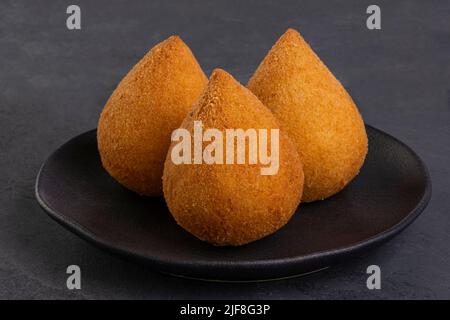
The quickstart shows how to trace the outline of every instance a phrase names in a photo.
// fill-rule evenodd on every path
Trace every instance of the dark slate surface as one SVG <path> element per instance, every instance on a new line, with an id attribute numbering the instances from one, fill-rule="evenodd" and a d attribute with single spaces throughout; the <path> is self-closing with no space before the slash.
<path id="1" fill-rule="evenodd" d="M 66 8 L 72 1 L 15 1 L 0 2 L 0 298 L 225 298 L 286 299 L 311 298 L 450 298 L 450 202 L 448 198 L 450 142 L 450 2 L 439 1 L 376 1 L 382 7 L 382 31 L 368 31 L 365 25 L 367 1 L 266 1 L 86 1 L 76 0 L 82 10 L 82 30 L 73 32 L 65 29 Z M 307 277 L 268 283 L 246 284 L 220 284 L 178 279 L 153 272 L 144 267 L 106 254 L 60 227 L 43 213 L 34 198 L 34 180 L 39 167 L 49 153 L 71 137 L 94 127 L 103 104 L 122 76 L 154 44 L 174 33 L 178 34 L 189 44 L 207 73 L 217 66 L 227 69 L 241 81 L 246 81 L 275 40 L 288 27 L 297 28 L 352 94 L 367 122 L 398 137 L 415 149 L 428 165 L 433 181 L 433 198 L 425 212 L 409 229 L 381 248 L 324 272 Z M 82 291 L 67 291 L 65 269 L 72 263 L 82 267 Z M 370 292 L 366 287 L 366 267 L 377 263 L 382 269 L 382 290 Z"/>

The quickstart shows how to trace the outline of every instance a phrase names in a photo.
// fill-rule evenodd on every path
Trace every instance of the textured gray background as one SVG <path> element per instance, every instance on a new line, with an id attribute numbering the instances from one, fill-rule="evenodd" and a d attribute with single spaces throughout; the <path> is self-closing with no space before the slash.
<path id="1" fill-rule="evenodd" d="M 372 1 L 210 1 L 2 1 L 0 8 L 0 298 L 271 298 L 275 299 L 310 298 L 450 298 L 450 206 L 449 202 L 450 108 L 450 1 L 375 1 L 382 9 L 382 31 L 370 31 L 365 28 L 366 9 Z M 410 228 L 383 247 L 325 272 L 307 277 L 269 283 L 247 284 L 223 284 L 188 281 L 158 274 L 144 267 L 106 254 L 60 227 L 43 213 L 35 200 L 33 190 L 36 173 L 47 155 L 69 138 L 95 127 L 99 113 L 105 101 L 123 75 L 150 47 L 172 34 L 179 34 L 189 45 L 208 74 L 217 66 L 225 68 L 243 82 L 247 80 L 269 48 L 287 27 L 298 28 L 358 102 L 366 122 L 392 134 L 410 145 L 427 162 L 433 181 L 433 198 L 425 212 Z M 68 31 L 65 26 L 65 8 L 72 3 L 80 4 L 82 11 L 82 31 Z M 71 263 L 82 267 L 82 290 L 72 293 L 65 288 L 65 269 Z M 383 275 L 382 291 L 367 291 L 365 268 L 371 264 L 381 265 Z"/>

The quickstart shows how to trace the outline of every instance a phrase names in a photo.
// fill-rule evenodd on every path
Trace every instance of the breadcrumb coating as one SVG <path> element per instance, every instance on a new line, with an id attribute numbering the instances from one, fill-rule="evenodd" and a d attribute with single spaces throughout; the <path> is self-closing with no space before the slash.
<path id="1" fill-rule="evenodd" d="M 129 72 L 123 79 L 114 91 L 104 107 L 99 120 L 97 132 L 98 146 L 103 166 L 113 178 L 126 187 L 142 195 L 155 196 L 162 195 L 162 177 L 164 162 L 170 143 L 170 136 L 172 131 L 179 126 L 198 98 L 206 85 L 207 78 L 187 45 L 177 36 L 172 36 L 151 49 Z"/>
<path id="2" fill-rule="evenodd" d="M 302 201 L 309 202 L 329 197 L 343 189 L 358 173 L 365 159 L 368 148 L 368 141 L 363 120 L 352 98 L 297 31 L 289 29 L 275 44 L 263 60 L 248 83 L 248 88 L 271 110 L 296 146 L 304 167 L 305 181 L 304 193 Z"/>
<path id="3" fill-rule="evenodd" d="M 218 245 L 242 245 L 264 237 L 278 230 L 287 223 L 299 205 L 302 193 L 304 177 L 301 162 L 293 144 L 280 128 L 279 145 L 279 169 L 277 175 L 261 175 L 260 169 L 263 164 L 183 164 L 175 165 L 171 159 L 171 150 L 175 143 L 170 148 L 166 159 L 163 180 L 164 195 L 169 209 L 178 224 L 199 239 Z M 193 121 L 202 121 L 204 128 L 216 128 L 222 131 L 228 128 L 257 129 L 274 129 L 279 128 L 277 121 L 270 111 L 246 88 L 238 83 L 232 76 L 220 69 L 216 69 L 211 76 L 207 87 L 196 105 L 180 126 L 193 134 Z"/>

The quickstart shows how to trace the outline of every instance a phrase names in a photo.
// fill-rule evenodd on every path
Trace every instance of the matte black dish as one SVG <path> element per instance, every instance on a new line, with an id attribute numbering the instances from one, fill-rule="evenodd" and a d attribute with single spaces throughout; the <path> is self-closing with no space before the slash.
<path id="1" fill-rule="evenodd" d="M 55 151 L 42 166 L 36 181 L 36 196 L 43 209 L 53 218 L 67 228 L 104 249 L 146 262 L 150 266 L 162 272 L 188 277 L 216 280 L 260 280 L 286 277 L 318 270 L 366 250 L 389 239 L 403 230 L 424 210 L 431 196 L 431 183 L 426 167 L 416 154 L 406 145 L 380 130 L 367 126 L 369 138 L 369 152 L 363 168 L 358 176 L 340 193 L 326 200 L 300 206 L 298 211 L 286 226 L 273 235 L 242 247 L 216 247 L 202 242 L 189 234 L 177 225 L 167 209 L 163 198 L 152 198 L 142 197 L 124 188 L 114 181 L 101 166 L 96 143 L 96 131 L 92 130 L 74 138 Z"/>

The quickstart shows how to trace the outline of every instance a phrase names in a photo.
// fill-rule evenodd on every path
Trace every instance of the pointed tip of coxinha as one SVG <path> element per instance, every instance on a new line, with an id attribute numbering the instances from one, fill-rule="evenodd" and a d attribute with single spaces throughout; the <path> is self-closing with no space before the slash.
<path id="1" fill-rule="evenodd" d="M 241 87 L 241 86 L 244 88 L 233 76 L 224 70 L 220 68 L 215 68 L 211 74 L 209 81 L 210 86 L 218 85 L 227 86 L 233 85 Z"/>
<path id="2" fill-rule="evenodd" d="M 164 46 L 187 46 L 185 42 L 177 35 L 173 35 L 159 43 L 159 45 Z"/>
<path id="3" fill-rule="evenodd" d="M 269 51 L 267 55 L 266 55 L 258 69 L 264 64 L 267 66 L 272 64 L 275 69 L 279 68 L 282 65 L 292 65 L 296 67 L 302 65 L 303 70 L 313 69 L 317 69 L 318 72 L 324 72 L 334 77 L 326 66 L 299 32 L 295 29 L 289 28 L 282 34 Z M 321 67 L 316 68 L 315 64 Z"/>
<path id="4" fill-rule="evenodd" d="M 177 35 L 172 35 L 165 40 L 165 41 L 170 42 L 179 42 L 184 43 L 182 39 Z"/>
<path id="5" fill-rule="evenodd" d="M 285 32 L 280 38 L 281 39 L 299 39 L 303 40 L 303 38 L 300 33 L 296 30 L 291 28 L 288 28 Z"/>
<path id="6" fill-rule="evenodd" d="M 153 57 L 154 59 L 161 55 L 161 61 L 158 61 L 158 64 L 165 61 L 173 63 L 177 61 L 172 59 L 179 59 L 180 57 L 186 60 L 195 60 L 194 56 L 188 45 L 177 35 L 173 35 L 168 38 L 162 41 L 149 50 L 142 60 L 144 60 L 149 57 Z"/>
<path id="7" fill-rule="evenodd" d="M 320 59 L 316 54 L 309 44 L 303 37 L 301 33 L 295 29 L 289 28 L 278 40 L 275 44 L 274 47 L 281 44 L 290 46 L 301 47 L 309 52 L 322 63 Z"/>
<path id="8" fill-rule="evenodd" d="M 207 85 L 202 95 L 195 105 L 192 111 L 193 116 L 201 118 L 205 117 L 208 119 L 203 119 L 205 123 L 212 121 L 217 122 L 217 120 L 226 118 L 235 121 L 234 125 L 240 128 L 249 128 L 256 125 L 262 119 L 272 125 L 268 126 L 273 128 L 276 124 L 276 119 L 272 114 L 251 91 L 234 78 L 231 74 L 220 68 L 215 68 L 211 74 Z M 212 113 L 216 116 L 211 117 Z M 259 120 L 255 115 L 258 114 Z"/>
<path id="9" fill-rule="evenodd" d="M 224 70 L 220 68 L 215 68 L 211 74 L 210 79 L 210 80 L 214 80 L 219 79 L 217 80 L 233 79 L 233 78 L 229 73 Z"/>
<path id="10" fill-rule="evenodd" d="M 233 100 L 238 99 L 236 94 L 238 94 L 242 100 L 245 97 L 252 99 L 254 102 L 261 103 L 252 92 L 238 82 L 231 74 L 220 68 L 216 68 L 212 72 L 206 89 L 207 95 L 213 96 L 224 99 L 227 97 Z M 247 99 L 244 101 L 248 102 Z"/>
<path id="11" fill-rule="evenodd" d="M 293 41 L 292 40 L 304 43 L 307 43 L 300 32 L 299 31 L 292 28 L 290 28 L 285 31 L 285 32 L 280 38 L 279 40 L 286 39 Z"/>

